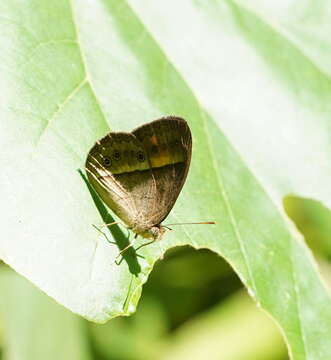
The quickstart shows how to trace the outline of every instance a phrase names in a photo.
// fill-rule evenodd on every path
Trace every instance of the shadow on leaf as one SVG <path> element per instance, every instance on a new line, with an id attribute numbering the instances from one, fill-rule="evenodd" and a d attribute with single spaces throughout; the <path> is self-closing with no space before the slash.
<path id="1" fill-rule="evenodd" d="M 79 169 L 77 170 L 84 181 L 99 212 L 105 224 L 111 223 L 115 221 L 114 219 L 108 211 L 106 207 L 95 190 L 89 182 L 87 176 Z M 141 268 L 137 260 L 137 256 L 133 246 L 122 253 L 122 259 L 125 260 L 128 265 L 130 272 L 136 276 L 141 272 Z M 108 226 L 109 231 L 111 232 L 112 236 L 115 240 L 120 251 L 129 245 L 129 236 L 126 236 L 117 224 L 113 224 L 115 225 Z M 110 244 L 114 244 L 113 242 L 109 241 L 105 233 L 103 233 L 100 229 L 96 229 L 100 232 L 105 236 L 107 240 Z M 122 260 L 116 263 L 119 265 L 122 261 Z"/>

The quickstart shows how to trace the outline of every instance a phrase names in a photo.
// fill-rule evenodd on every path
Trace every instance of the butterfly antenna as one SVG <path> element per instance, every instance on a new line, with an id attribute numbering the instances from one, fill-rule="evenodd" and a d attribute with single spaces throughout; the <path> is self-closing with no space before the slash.
<path id="1" fill-rule="evenodd" d="M 217 224 L 213 221 L 210 221 L 206 222 L 198 222 L 182 223 L 177 223 L 162 225 L 166 227 L 168 226 L 181 225 L 201 224 Z"/>

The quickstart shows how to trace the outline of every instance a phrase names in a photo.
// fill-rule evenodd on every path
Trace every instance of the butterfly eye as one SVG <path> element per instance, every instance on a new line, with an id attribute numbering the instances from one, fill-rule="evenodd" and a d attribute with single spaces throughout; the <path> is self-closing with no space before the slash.
<path id="1" fill-rule="evenodd" d="M 115 150 L 112 155 L 113 159 L 116 160 L 120 160 L 121 156 L 120 152 L 117 150 Z"/>
<path id="2" fill-rule="evenodd" d="M 137 153 L 137 157 L 138 161 L 143 162 L 145 161 L 145 156 L 143 152 L 142 151 L 138 151 Z"/>
<path id="3" fill-rule="evenodd" d="M 111 160 L 107 157 L 104 157 L 103 160 L 103 162 L 105 166 L 109 166 L 111 164 Z"/>

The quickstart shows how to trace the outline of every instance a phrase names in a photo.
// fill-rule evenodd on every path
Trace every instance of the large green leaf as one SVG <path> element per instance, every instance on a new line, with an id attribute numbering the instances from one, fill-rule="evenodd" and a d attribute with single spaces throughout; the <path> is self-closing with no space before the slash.
<path id="1" fill-rule="evenodd" d="M 186 244 L 199 248 L 206 247 L 223 256 L 233 266 L 252 296 L 277 322 L 286 336 L 293 359 L 326 359 L 331 357 L 331 345 L 327 340 L 331 331 L 331 301 L 310 253 L 283 211 L 282 200 L 285 195 L 294 193 L 319 200 L 330 206 L 331 196 L 328 180 L 331 176 L 329 115 L 331 87 L 328 73 L 330 46 L 328 34 L 329 12 L 319 4 L 277 3 L 250 1 L 243 7 L 239 1 L 124 1 L 116 0 L 36 1 L 11 0 L 0 2 L 1 64 L 1 196 L 1 258 L 65 306 L 91 320 L 102 322 L 112 317 L 134 312 L 144 282 L 154 263 L 169 247 Z M 127 252 L 119 265 L 114 262 L 120 247 L 127 243 L 126 230 L 116 227 L 104 230 L 104 236 L 91 225 L 111 219 L 106 210 L 84 181 L 83 169 L 86 155 L 93 143 L 110 129 L 127 130 L 165 114 L 175 114 L 187 118 L 192 129 L 194 140 L 192 165 L 186 185 L 169 218 L 169 222 L 215 220 L 216 226 L 189 226 L 167 233 L 163 240 L 135 252 Z"/>

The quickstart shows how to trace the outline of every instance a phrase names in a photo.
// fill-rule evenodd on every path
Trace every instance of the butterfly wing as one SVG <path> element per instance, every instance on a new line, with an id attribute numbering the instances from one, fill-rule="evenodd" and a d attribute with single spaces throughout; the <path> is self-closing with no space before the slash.
<path id="1" fill-rule="evenodd" d="M 96 143 L 89 153 L 86 162 L 86 169 L 89 180 L 104 202 L 130 227 L 135 228 L 138 233 L 160 223 L 171 210 L 178 196 L 185 181 L 191 158 L 191 149 L 192 143 L 190 130 L 185 120 L 175 117 L 168 117 L 159 119 L 139 127 L 131 133 L 116 133 L 112 132 Z"/>
<path id="2" fill-rule="evenodd" d="M 147 155 L 151 172 L 150 186 L 152 187 L 151 195 L 144 207 L 141 208 L 143 215 L 148 221 L 150 226 L 159 224 L 164 220 L 171 210 L 185 182 L 189 167 L 191 158 L 192 139 L 190 130 L 185 120 L 181 118 L 169 116 L 169 117 L 159 119 L 141 126 L 131 132 L 141 143 Z"/>

